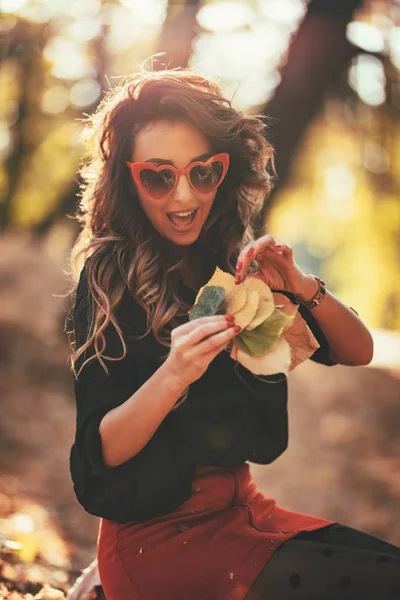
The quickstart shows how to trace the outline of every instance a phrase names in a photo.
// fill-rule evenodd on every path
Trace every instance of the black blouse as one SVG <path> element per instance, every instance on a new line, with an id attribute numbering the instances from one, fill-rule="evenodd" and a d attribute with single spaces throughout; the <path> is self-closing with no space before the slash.
<path id="1" fill-rule="evenodd" d="M 127 400 L 159 367 L 168 349 L 158 343 L 151 333 L 141 340 L 135 340 L 131 337 L 144 333 L 146 326 L 146 313 L 126 289 L 116 316 L 122 329 L 127 347 L 127 355 L 120 361 L 105 361 L 109 371 L 108 376 L 96 358 L 85 366 L 74 384 L 77 412 L 75 439 L 70 452 L 70 471 L 77 499 L 88 513 L 121 523 L 145 520 L 171 512 L 190 497 L 192 480 L 197 465 L 238 466 L 248 461 L 261 464 L 271 463 L 284 452 L 288 443 L 287 379 L 283 373 L 270 376 L 257 376 L 230 358 L 228 351 L 222 351 L 210 364 L 204 375 L 190 386 L 187 399 L 175 410 L 171 410 L 147 444 L 139 453 L 117 467 L 108 467 L 103 461 L 99 424 L 107 412 Z M 76 344 L 78 348 L 86 341 L 90 303 L 85 266 L 81 273 L 73 314 Z M 327 341 L 311 312 L 300 304 L 299 309 L 320 345 L 310 359 L 328 366 L 337 364 L 329 358 Z M 122 355 L 122 345 L 114 328 L 110 323 L 104 332 L 107 344 L 105 355 L 118 357 Z M 187 302 L 194 303 L 196 293 L 181 283 L 180 293 Z M 294 302 L 294 295 L 281 291 Z M 78 360 L 77 372 L 83 362 Z"/>

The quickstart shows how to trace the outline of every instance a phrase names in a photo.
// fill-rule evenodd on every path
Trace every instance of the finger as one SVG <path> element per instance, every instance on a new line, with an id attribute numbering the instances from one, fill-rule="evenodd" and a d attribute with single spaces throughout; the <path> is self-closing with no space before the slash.
<path id="1" fill-rule="evenodd" d="M 199 344 L 199 351 L 202 356 L 210 353 L 214 353 L 216 354 L 224 348 L 239 332 L 234 327 L 230 327 L 224 331 L 221 331 L 209 337 L 205 340 Z"/>
<path id="2" fill-rule="evenodd" d="M 215 334 L 221 332 L 225 332 L 233 323 L 228 321 L 223 315 L 222 318 L 214 321 L 203 323 L 195 329 L 194 329 L 187 334 L 186 342 L 189 346 L 193 346 L 199 343 L 204 339 L 214 335 Z"/>
<path id="3" fill-rule="evenodd" d="M 285 245 L 285 244 L 281 246 L 282 254 L 284 257 L 289 258 L 293 256 L 293 250 L 289 245 Z"/>
<path id="4" fill-rule="evenodd" d="M 259 263 L 263 262 L 263 259 L 272 260 L 282 258 L 284 258 L 282 251 L 282 247 L 281 246 L 278 248 L 274 246 L 270 246 L 264 250 L 262 253 L 257 255 L 257 260 Z"/>
<path id="5" fill-rule="evenodd" d="M 199 317 L 199 318 L 187 321 L 187 322 L 173 329 L 172 331 L 179 329 L 179 333 L 186 334 L 196 329 L 200 326 L 204 324 L 215 322 L 224 322 L 226 319 L 226 315 L 213 315 L 211 316 Z"/>
<path id="6" fill-rule="evenodd" d="M 252 261 L 256 259 L 258 255 L 262 255 L 270 247 L 274 246 L 275 240 L 272 235 L 267 234 L 258 240 L 247 245 L 239 255 L 236 267 L 235 283 L 239 283 L 243 280 Z"/>

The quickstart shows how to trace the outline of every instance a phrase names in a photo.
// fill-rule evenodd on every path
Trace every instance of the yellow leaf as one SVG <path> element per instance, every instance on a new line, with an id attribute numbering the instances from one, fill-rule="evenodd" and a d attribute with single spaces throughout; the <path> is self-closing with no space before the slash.
<path id="1" fill-rule="evenodd" d="M 236 285 L 235 283 L 235 287 L 231 291 L 226 298 L 226 314 L 232 314 L 236 315 L 239 311 L 245 307 L 247 300 L 248 295 L 246 287 L 242 285 Z"/>
<path id="2" fill-rule="evenodd" d="M 256 375 L 270 375 L 278 373 L 285 373 L 287 376 L 291 362 L 291 351 L 289 343 L 284 338 L 280 338 L 275 345 L 274 348 L 263 355 L 253 356 L 244 352 L 237 348 L 234 353 L 236 356 L 238 361 L 246 368 Z"/>
<path id="3" fill-rule="evenodd" d="M 207 284 L 200 289 L 196 297 L 195 303 L 197 303 L 200 296 L 204 288 L 205 287 L 214 285 L 223 287 L 226 291 L 225 295 L 225 299 L 226 299 L 235 286 L 235 282 L 234 277 L 230 274 L 223 271 L 217 266 L 211 278 L 207 283 Z"/>
<path id="4" fill-rule="evenodd" d="M 259 325 L 272 314 L 275 308 L 274 300 L 272 292 L 268 285 L 260 278 L 256 276 L 251 275 L 246 277 L 241 285 L 243 285 L 250 291 L 256 291 L 259 298 L 259 302 L 257 310 L 252 320 L 247 324 L 246 329 L 251 330 Z"/>
<path id="5" fill-rule="evenodd" d="M 253 320 L 258 310 L 260 299 L 257 291 L 252 291 L 248 290 L 247 293 L 247 299 L 244 307 L 235 313 L 235 324 L 239 326 L 243 329 L 248 328 L 249 323 Z"/>

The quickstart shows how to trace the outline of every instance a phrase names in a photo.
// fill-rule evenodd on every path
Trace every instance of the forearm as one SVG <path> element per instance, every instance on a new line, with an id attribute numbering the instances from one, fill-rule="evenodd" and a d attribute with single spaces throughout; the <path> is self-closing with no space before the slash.
<path id="1" fill-rule="evenodd" d="M 138 453 L 149 441 L 185 389 L 184 385 L 170 373 L 167 363 L 163 363 L 147 381 L 123 404 L 111 410 L 105 415 L 100 424 L 99 430 L 102 442 L 102 448 L 104 461 L 109 467 L 114 467 L 125 462 Z"/>
<path id="2" fill-rule="evenodd" d="M 331 355 L 338 363 L 351 366 L 366 365 L 370 363 L 373 357 L 373 339 L 368 329 L 357 315 L 347 306 L 337 298 L 327 289 L 325 297 L 319 305 L 311 309 L 312 314 L 323 332 L 331 349 Z M 314 278 L 310 277 L 306 281 L 302 290 L 292 292 L 309 301 L 317 291 L 318 284 Z"/>

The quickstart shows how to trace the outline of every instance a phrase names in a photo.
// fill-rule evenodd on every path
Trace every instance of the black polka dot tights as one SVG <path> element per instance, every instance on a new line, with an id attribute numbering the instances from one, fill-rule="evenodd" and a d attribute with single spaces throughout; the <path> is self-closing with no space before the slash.
<path id="1" fill-rule="evenodd" d="M 361 531 L 336 523 L 311 532 L 301 532 L 296 536 L 282 544 L 268 561 L 247 595 L 245 600 L 387 600 L 400 599 L 400 548 Z"/>

